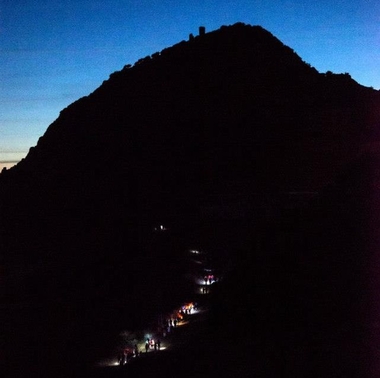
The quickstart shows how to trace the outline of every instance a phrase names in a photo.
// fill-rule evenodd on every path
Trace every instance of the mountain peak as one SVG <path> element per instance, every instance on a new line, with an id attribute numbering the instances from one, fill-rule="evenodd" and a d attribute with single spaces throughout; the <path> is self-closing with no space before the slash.
<path id="1" fill-rule="evenodd" d="M 244 188 L 245 193 L 273 191 L 302 190 L 317 191 L 333 179 L 340 168 L 358 153 L 377 124 L 374 109 L 379 109 L 379 92 L 358 85 L 348 75 L 320 74 L 263 27 L 239 23 L 208 32 L 201 26 L 198 35 L 145 57 L 115 73 L 91 94 L 78 100 L 63 110 L 23 161 L 13 168 L 0 175 L 0 192 L 4 194 L 3 209 L 15 206 L 34 206 L 37 213 L 56 214 L 65 222 L 70 211 L 79 217 L 87 209 L 86 222 L 91 222 L 88 214 L 108 212 L 116 217 L 138 217 L 142 214 L 175 213 L 196 211 L 206 198 L 216 198 L 228 188 Z M 93 209 L 93 203 L 99 204 L 99 198 L 107 198 L 106 204 Z M 124 204 L 123 210 L 116 210 L 120 202 Z"/>
<path id="2" fill-rule="evenodd" d="M 363 289 L 364 268 L 369 266 L 368 240 L 377 240 L 376 227 L 366 237 L 362 229 L 372 211 L 372 201 L 366 197 L 379 186 L 380 178 L 370 175 L 379 160 L 377 154 L 363 155 L 368 146 L 375 150 L 379 141 L 380 92 L 360 86 L 347 75 L 320 74 L 263 27 L 239 23 L 208 32 L 204 28 L 195 36 L 137 61 L 112 74 L 98 89 L 65 108 L 21 163 L 0 175 L 0 248 L 6 286 L 3 296 L 18 314 L 4 310 L 12 343 L 9 354 L 19 364 L 20 345 L 33 340 L 32 353 L 26 357 L 29 371 L 32 359 L 45 372 L 49 363 L 60 369 L 65 365 L 74 373 L 73 356 L 77 354 L 81 366 L 90 356 L 89 345 L 110 344 L 100 341 L 106 326 L 114 333 L 130 319 L 151 315 L 154 325 L 163 302 L 175 300 L 180 290 L 193 286 L 183 276 L 196 274 L 193 266 L 187 271 L 179 253 L 195 246 L 219 252 L 209 255 L 227 262 L 231 281 L 223 279 L 214 304 L 213 330 L 226 329 L 228 335 L 257 340 L 258 372 L 264 372 L 274 351 L 285 354 L 286 362 L 293 374 L 298 351 L 303 351 L 295 370 L 309 371 L 308 356 L 314 364 L 316 350 L 322 351 L 329 339 L 334 346 L 319 371 L 353 371 L 347 362 L 356 351 L 362 352 L 363 342 L 352 348 L 357 340 L 362 340 L 362 313 L 363 298 L 369 298 Z M 237 305 L 239 314 L 252 314 L 259 325 L 248 338 L 243 324 L 235 327 L 230 317 Z M 350 331 L 352 343 L 346 343 L 345 333 L 340 324 Z M 352 177 L 361 177 L 361 185 L 351 186 Z M 235 375 L 236 358 L 231 359 L 231 377 Z M 251 349 L 243 366 L 252 366 Z M 367 211 L 362 212 L 356 204 L 358 196 Z M 262 355 L 261 339 L 270 347 Z M 322 329 L 323 338 L 315 332 L 315 324 Z M 165 233 L 153 229 L 164 224 Z M 314 208 L 306 208 L 317 197 Z M 246 323 L 251 330 L 252 315 Z M 311 307 L 315 314 L 309 323 Z M 350 223 L 343 219 L 349 212 Z M 328 188 L 324 197 L 318 193 Z M 332 357 L 339 362 L 331 365 Z"/>

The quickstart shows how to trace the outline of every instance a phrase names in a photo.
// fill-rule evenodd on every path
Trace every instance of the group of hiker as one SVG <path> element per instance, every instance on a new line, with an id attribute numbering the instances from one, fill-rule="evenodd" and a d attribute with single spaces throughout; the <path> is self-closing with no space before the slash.
<path id="1" fill-rule="evenodd" d="M 160 339 L 156 339 L 156 340 L 148 338 L 147 339 L 145 343 L 145 351 L 148 352 L 150 348 L 151 349 L 154 349 L 155 351 L 160 350 L 161 346 L 161 342 Z"/>
<path id="2" fill-rule="evenodd" d="M 158 334 L 161 334 L 163 338 L 164 337 L 171 332 L 175 328 L 184 320 L 185 320 L 187 315 L 191 314 L 194 310 L 196 306 L 192 303 L 188 303 L 181 307 L 180 309 L 176 310 L 171 314 L 163 321 L 162 326 L 159 326 L 157 330 Z"/>
<path id="3" fill-rule="evenodd" d="M 178 310 L 175 311 L 166 318 L 163 322 L 162 326 L 158 327 L 157 331 L 157 335 L 160 335 L 165 338 L 167 334 L 173 331 L 179 324 L 182 321 L 196 309 L 196 305 L 192 303 L 188 303 L 183 306 Z M 139 350 L 138 346 L 136 343 L 133 348 L 126 347 L 123 351 L 119 353 L 118 360 L 119 365 L 124 365 L 128 363 L 131 359 L 141 356 L 143 352 Z M 161 341 L 159 337 L 153 338 L 147 336 L 145 343 L 145 353 L 148 353 L 149 350 L 157 351 L 161 350 Z"/>
<path id="4" fill-rule="evenodd" d="M 138 357 L 141 352 L 139 354 L 139 350 L 137 344 L 135 344 L 133 348 L 126 348 L 121 352 L 119 353 L 118 360 L 120 366 L 121 364 L 121 366 L 129 362 L 131 358 Z"/>

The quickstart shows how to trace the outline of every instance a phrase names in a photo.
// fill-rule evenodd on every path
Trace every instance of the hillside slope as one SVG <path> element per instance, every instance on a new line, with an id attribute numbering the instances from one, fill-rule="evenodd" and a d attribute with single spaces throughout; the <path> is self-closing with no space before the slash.
<path id="1" fill-rule="evenodd" d="M 168 214 L 193 213 L 209 196 L 243 187 L 246 192 L 258 191 L 317 190 L 333 179 L 337 171 L 355 156 L 373 136 L 380 97 L 379 92 L 359 86 L 347 75 L 320 74 L 304 62 L 290 49 L 261 27 L 236 24 L 178 44 L 111 75 L 95 92 L 64 109 L 24 160 L 14 168 L 0 176 L 2 226 L 6 236 L 18 227 L 18 244 L 40 243 L 39 249 L 50 248 L 50 243 L 67 243 L 63 235 L 81 227 L 83 234 L 93 234 L 95 228 L 100 228 L 111 239 L 122 237 L 119 227 L 137 223 L 135 218 L 147 217 L 153 219 Z M 5 250 L 25 248 L 11 241 L 6 243 Z M 46 229 L 46 233 L 36 242 L 40 229 Z M 32 241 L 22 241 L 22 233 Z"/>
<path id="2" fill-rule="evenodd" d="M 90 334 L 95 327 L 127 318 L 131 321 L 152 310 L 158 302 L 156 294 L 164 291 L 169 299 L 177 299 L 181 286 L 175 254 L 199 237 L 218 251 L 229 250 L 231 260 L 257 252 L 260 227 L 262 207 L 253 205 L 247 217 L 227 217 L 226 224 L 204 216 L 206 208 L 230 205 L 234 211 L 235 201 L 250 202 L 254 194 L 275 196 L 279 193 L 318 192 L 333 182 L 338 173 L 369 148 L 375 148 L 379 138 L 380 92 L 359 85 L 346 74 L 319 73 L 264 28 L 238 23 L 182 42 L 115 72 L 98 89 L 64 109 L 22 162 L 0 174 L 0 243 L 2 263 L 9 275 L 2 298 L 7 302 L 33 303 L 32 308 L 25 307 L 25 317 L 9 317 L 12 345 L 24 339 L 36 341 L 49 323 L 42 350 L 50 350 L 52 360 L 62 357 L 49 346 L 61 343 L 75 350 L 85 350 L 86 340 L 93 340 L 83 332 L 79 343 L 77 332 L 86 325 Z M 268 242 L 263 249 L 274 252 L 264 262 L 270 271 L 287 231 L 282 230 L 281 238 Z M 162 222 L 170 225 L 171 237 L 158 237 L 152 230 Z M 246 274 L 263 256 L 255 256 L 244 261 Z M 285 259 L 289 269 L 294 261 Z M 23 332 L 31 332 L 29 339 Z"/>

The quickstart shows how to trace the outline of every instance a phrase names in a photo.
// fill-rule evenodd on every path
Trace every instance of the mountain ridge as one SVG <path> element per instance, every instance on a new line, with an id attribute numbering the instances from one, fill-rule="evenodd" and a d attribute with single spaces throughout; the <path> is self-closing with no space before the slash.
<path id="1" fill-rule="evenodd" d="M 61 231 L 75 235 L 80 228 L 92 235 L 95 229 L 104 230 L 110 239 L 124 239 L 123 233 L 134 223 L 150 224 L 158 219 L 168 217 L 199 217 L 210 198 L 217 199 L 227 193 L 231 197 L 240 193 L 271 193 L 293 191 L 318 191 L 334 180 L 340 170 L 379 140 L 380 92 L 359 85 L 347 74 L 319 73 L 269 32 L 261 27 L 237 23 L 181 42 L 127 66 L 115 73 L 91 94 L 76 101 L 63 110 L 23 161 L 0 175 L 0 191 L 1 227 L 5 255 L 12 249 L 29 255 L 28 240 L 43 250 L 77 248 Z M 38 237 L 42 228 L 47 232 Z"/>
<path id="2" fill-rule="evenodd" d="M 265 370 L 272 355 L 271 341 L 282 353 L 281 345 L 291 345 L 285 354 L 291 363 L 304 360 L 296 356 L 315 358 L 315 350 L 305 342 L 304 334 L 312 337 L 318 349 L 325 346 L 307 320 L 313 311 L 318 324 L 326 325 L 325 340 L 333 339 L 334 320 L 341 321 L 359 299 L 354 289 L 361 279 L 360 253 L 361 231 L 355 216 L 343 221 L 347 214 L 364 214 L 354 200 L 361 194 L 366 202 L 365 184 L 357 185 L 352 195 L 350 182 L 359 172 L 371 182 L 375 163 L 366 163 L 365 154 L 376 149 L 379 141 L 380 92 L 359 85 L 347 74 L 319 73 L 264 28 L 238 23 L 179 43 L 112 74 L 99 88 L 64 109 L 23 161 L 0 174 L 0 241 L 1 261 L 8 274 L 2 297 L 6 303 L 33 303 L 34 307 L 9 315 L 9 354 L 12 361 L 18 358 L 20 345 L 33 345 L 29 359 L 44 362 L 43 353 L 47 352 L 54 363 L 61 363 L 63 349 L 67 363 L 76 360 L 96 338 L 94 329 L 126 322 L 137 323 L 161 306 L 177 299 L 186 287 L 179 274 L 178 251 L 199 245 L 222 255 L 232 272 L 217 296 L 214 309 L 225 308 L 226 314 L 215 311 L 215 318 L 230 335 L 244 336 L 246 347 L 251 344 L 239 322 L 231 322 L 238 304 L 240 314 L 251 313 L 258 323 L 245 316 L 244 323 L 249 329 L 259 357 L 262 339 L 267 346 L 257 366 Z M 313 202 L 315 215 L 302 208 L 303 197 L 312 198 L 319 192 L 323 198 Z M 351 283 L 344 296 L 330 284 L 337 278 L 342 289 L 350 277 Z M 163 224 L 169 232 L 157 233 L 157 226 Z M 282 323 L 282 318 L 294 325 L 294 332 Z M 282 305 L 279 311 L 273 305 L 273 299 Z M 352 280 L 352 260 L 357 266 Z M 333 353 L 341 357 L 341 347 Z M 352 325 L 359 318 L 351 315 Z"/>
<path id="3" fill-rule="evenodd" d="M 2 226 L 6 248 L 13 249 L 13 241 L 6 241 L 16 228 L 22 229 L 27 239 L 34 240 L 38 229 L 48 228 L 37 244 L 48 245 L 64 238 L 57 230 L 62 229 L 74 234 L 76 227 L 87 227 L 91 235 L 93 228 L 105 228 L 113 235 L 111 224 L 127 224 L 149 222 L 169 214 L 198 217 L 200 207 L 210 198 L 229 192 L 229 196 L 238 195 L 234 188 L 242 188 L 245 193 L 256 193 L 296 191 L 317 191 L 333 180 L 340 169 L 378 139 L 377 130 L 380 108 L 380 92 L 360 86 L 346 74 L 319 73 L 269 32 L 261 27 L 237 23 L 181 42 L 143 59 L 115 73 L 91 94 L 76 101 L 63 110 L 22 162 L 0 175 Z M 119 238 L 123 232 L 120 226 L 115 226 Z M 32 220 L 36 228 L 34 233 L 27 220 Z M 25 240 L 17 249 L 24 250 Z"/>
<path id="4" fill-rule="evenodd" d="M 30 152 L 27 157 L 35 155 L 35 149 L 42 149 L 46 139 L 52 134 L 52 130 L 58 134 L 58 128 L 56 124 L 65 123 L 65 119 L 70 120 L 70 114 L 75 114 L 78 107 L 86 108 L 85 104 L 91 100 L 96 101 L 96 97 L 101 96 L 102 92 L 111 90 L 116 93 L 122 82 L 128 79 L 129 70 L 135 74 L 140 70 L 143 70 L 153 64 L 157 64 L 162 60 L 168 59 L 172 56 L 174 60 L 181 58 L 183 63 L 187 61 L 189 53 L 199 53 L 207 42 L 207 46 L 214 43 L 213 39 L 218 38 L 218 42 L 215 46 L 221 45 L 230 47 L 236 45 L 236 37 L 231 41 L 232 37 L 228 40 L 229 44 L 223 44 L 225 35 L 234 35 L 233 30 L 237 35 L 240 30 L 250 31 L 253 34 L 258 34 L 264 41 L 260 43 L 256 43 L 265 54 L 265 40 L 270 40 L 270 45 L 271 49 L 280 48 L 288 57 L 285 68 L 289 68 L 290 63 L 295 65 L 309 74 L 309 78 L 315 79 L 322 76 L 316 70 L 306 63 L 290 48 L 283 44 L 269 32 L 259 26 L 248 26 L 241 23 L 238 23 L 229 27 L 225 26 L 217 30 L 195 38 L 188 41 L 183 41 L 169 48 L 167 48 L 139 60 L 133 66 L 127 65 L 123 70 L 112 73 L 108 80 L 104 81 L 102 85 L 89 95 L 79 99 L 61 111 L 60 116 L 48 128 L 46 132 L 39 140 L 36 147 L 32 147 Z M 348 85 L 354 83 L 348 74 L 338 74 L 326 73 L 326 83 L 333 78 L 336 80 L 335 84 Z M 218 59 L 217 53 L 221 53 L 218 48 L 214 58 Z M 160 68 L 156 67 L 155 70 L 160 72 Z M 79 133 L 81 129 L 77 129 L 76 132 Z M 23 160 L 20 165 L 25 165 Z M 58 137 L 63 138 L 62 133 Z M 69 125 L 66 121 L 66 127 Z M 180 50 L 181 54 L 177 54 Z M 75 125 L 79 125 L 78 121 Z"/>

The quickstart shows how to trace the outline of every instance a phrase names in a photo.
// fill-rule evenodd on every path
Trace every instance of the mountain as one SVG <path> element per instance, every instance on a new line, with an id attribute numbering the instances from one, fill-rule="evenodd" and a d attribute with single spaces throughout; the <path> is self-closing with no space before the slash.
<path id="1" fill-rule="evenodd" d="M 0 176 L 3 229 L 17 229 L 38 246 L 28 250 L 51 250 L 50 243 L 67 243 L 67 238 L 63 234 L 75 233 L 80 228 L 83 234 L 92 234 L 97 226 L 112 239 L 123 237 L 125 230 L 124 224 L 136 224 L 135 219 L 160 219 L 168 214 L 191 214 L 211 197 L 218 197 L 220 193 L 298 191 L 316 191 L 331 181 L 342 166 L 357 155 L 372 138 L 377 125 L 379 92 L 359 85 L 346 74 L 321 74 L 300 59 L 296 54 L 263 28 L 239 23 L 180 43 L 143 59 L 115 73 L 89 96 L 82 98 L 63 110 L 23 161 Z M 16 249 L 24 251 L 25 242 L 19 234 L 17 240 L 7 243 L 5 250 Z M 37 242 L 39 230 L 48 229 Z M 117 229 L 123 224 L 123 231 L 117 237 Z"/>
<path id="2" fill-rule="evenodd" d="M 339 173 L 379 142 L 380 92 L 357 84 L 348 74 L 320 73 L 262 27 L 238 24 L 190 38 L 145 58 L 114 73 L 95 91 L 64 109 L 22 162 L 0 174 L 0 220 L 1 260 L 7 271 L 4 301 L 38 302 L 58 316 L 52 322 L 48 315 L 42 318 L 51 323 L 51 335 L 55 335 L 60 324 L 64 324 L 69 335 L 67 345 L 73 345 L 78 327 L 75 314 L 97 327 L 99 315 L 110 302 L 129 303 L 111 311 L 109 318 L 137 322 L 139 314 L 130 308 L 143 297 L 147 299 L 139 310 L 148 313 L 157 305 L 156 295 L 169 287 L 168 296 L 178 297 L 176 285 L 183 288 L 180 277 L 171 285 L 169 278 L 178 277 L 176 263 L 168 264 L 178 251 L 193 243 L 205 244 L 217 251 L 231 250 L 230 259 L 254 263 L 246 257 L 257 243 L 263 213 L 276 209 L 283 214 L 289 204 L 284 198 L 322 191 L 334 182 Z M 160 224 L 169 225 L 171 238 L 155 234 L 153 230 Z M 29 317 L 28 325 L 42 324 L 38 310 L 28 310 L 35 317 Z M 47 339 L 45 351 L 55 341 Z M 161 290 L 155 286 L 162 281 Z M 13 320 L 17 326 L 23 321 Z"/>

